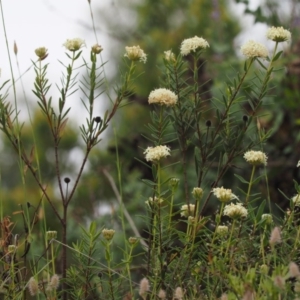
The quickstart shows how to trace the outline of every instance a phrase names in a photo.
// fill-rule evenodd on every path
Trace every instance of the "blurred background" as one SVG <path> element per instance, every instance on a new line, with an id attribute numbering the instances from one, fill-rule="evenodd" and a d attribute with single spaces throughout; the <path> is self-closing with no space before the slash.
<path id="1" fill-rule="evenodd" d="M 104 49 L 101 55 L 105 64 L 105 73 L 108 80 L 107 91 L 113 98 L 114 92 L 113 88 L 119 81 L 119 71 L 123 69 L 124 46 L 139 45 L 147 54 L 147 64 L 138 64 L 137 71 L 144 73 L 135 81 L 135 92 L 126 106 L 121 109 L 100 143 L 92 152 L 77 192 L 71 204 L 69 240 L 74 241 L 78 236 L 78 224 L 88 224 L 95 219 L 100 227 L 111 227 L 122 232 L 118 211 L 117 195 L 114 191 L 114 184 L 119 188 L 116 163 L 116 148 L 119 154 L 121 170 L 122 200 L 142 235 L 145 228 L 145 201 L 152 193 L 140 180 L 152 177 L 148 169 L 134 158 L 143 159 L 143 149 L 149 146 L 142 135 L 146 129 L 144 125 L 149 121 L 148 95 L 154 89 L 160 87 L 159 69 L 162 65 L 163 52 L 170 49 L 178 55 L 181 41 L 196 35 L 205 38 L 211 46 L 204 56 L 206 62 L 199 77 L 200 82 L 209 82 L 204 87 L 208 98 L 218 97 L 228 78 L 234 76 L 243 67 L 243 60 L 239 52 L 240 46 L 249 39 L 264 43 L 271 49 L 273 45 L 265 37 L 266 29 L 271 26 L 282 26 L 292 32 L 292 41 L 281 46 L 284 53 L 278 64 L 284 69 L 275 75 L 272 82 L 272 105 L 264 108 L 267 114 L 258 121 L 264 129 L 275 128 L 264 150 L 268 156 L 268 172 L 272 206 L 277 215 L 289 206 L 289 198 L 295 195 L 293 179 L 299 180 L 299 170 L 296 166 L 300 156 L 300 36 L 300 0 L 265 0 L 259 1 L 235 0 L 230 1 L 212 0 L 91 0 L 90 4 L 95 22 L 97 38 L 93 31 L 89 1 L 79 0 L 50 1 L 44 0 L 3 0 L 2 12 L 5 22 L 9 49 L 15 78 L 23 77 L 16 82 L 18 108 L 23 122 L 23 143 L 30 149 L 32 145 L 32 128 L 29 121 L 30 114 L 37 142 L 37 148 L 43 182 L 48 185 L 48 189 L 59 206 L 59 195 L 55 177 L 54 154 L 48 127 L 36 103 L 36 98 L 32 92 L 34 76 L 31 60 L 35 60 L 34 48 L 45 46 L 50 54 L 44 62 L 49 63 L 48 72 L 52 87 L 53 103 L 59 96 L 55 83 L 59 83 L 63 69 L 58 60 L 68 63 L 63 44 L 66 39 L 83 38 L 87 44 L 83 51 L 83 57 L 88 57 L 90 48 L 97 40 Z M 1 197 L 5 215 L 11 216 L 16 230 L 21 233 L 24 229 L 21 216 L 13 214 L 28 202 L 35 207 L 41 198 L 41 194 L 30 174 L 26 174 L 26 191 L 22 183 L 17 158 L 6 138 L 1 134 L 0 147 Z M 85 118 L 80 99 L 83 95 L 79 91 L 68 99 L 67 104 L 71 109 L 70 118 L 60 150 L 62 174 L 73 180 L 77 172 L 84 152 L 79 127 Z M 2 22 L 0 43 L 1 55 L 1 83 L 11 78 L 8 55 Z M 234 193 L 240 195 L 237 186 L 244 188 L 235 182 L 232 169 L 225 177 L 222 183 L 226 188 L 232 188 Z M 40 219 L 46 218 L 49 231 L 58 228 L 50 208 L 40 212 Z M 108 97 L 104 94 L 97 101 L 96 116 L 102 116 L 109 105 Z M 218 204 L 212 198 L 205 213 L 215 213 Z M 261 193 L 263 199 L 267 196 L 263 181 L 256 191 Z M 190 190 L 195 186 L 195 171 L 191 170 Z M 239 170 L 240 175 L 247 177 L 250 171 L 246 167 Z M 13 91 L 10 87 L 7 101 L 13 103 Z M 175 201 L 180 204 L 183 196 L 179 190 Z M 14 40 L 18 49 L 16 56 L 13 50 Z M 211 182 L 202 188 L 209 192 Z M 133 235 L 132 229 L 128 227 L 128 237 Z M 174 172 L 165 175 L 176 177 Z"/>

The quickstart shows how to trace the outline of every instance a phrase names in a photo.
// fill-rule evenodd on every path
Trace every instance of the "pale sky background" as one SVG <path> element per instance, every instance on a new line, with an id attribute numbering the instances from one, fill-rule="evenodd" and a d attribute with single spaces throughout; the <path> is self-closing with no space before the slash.
<path id="1" fill-rule="evenodd" d="M 87 46 L 83 51 L 84 56 L 88 59 L 89 51 L 90 47 L 96 43 L 92 27 L 88 0 L 2 0 L 2 5 L 14 73 L 15 78 L 19 78 L 16 64 L 16 60 L 13 50 L 13 45 L 15 40 L 18 47 L 18 57 L 21 73 L 28 69 L 31 64 L 31 60 L 36 60 L 34 50 L 39 47 L 44 46 L 48 49 L 49 55 L 45 61 L 49 64 L 48 73 L 51 82 L 59 84 L 61 76 L 62 67 L 58 61 L 58 59 L 67 64 L 68 61 L 65 55 L 65 50 L 62 45 L 66 39 L 81 38 L 85 40 Z M 104 49 L 102 56 L 104 61 L 110 60 L 106 68 L 108 74 L 117 69 L 115 62 L 111 58 L 111 48 L 115 45 L 113 40 L 105 31 L 105 24 L 101 23 L 101 19 L 96 14 L 94 15 L 99 43 Z M 243 32 L 236 40 L 237 48 L 248 39 L 254 39 L 258 41 L 264 41 L 265 37 L 260 33 L 264 31 L 259 24 L 253 25 L 253 18 L 250 16 L 244 16 L 242 20 Z M 3 26 L 1 21 L 0 30 L 0 46 L 1 54 L 0 67 L 1 71 L 0 84 L 11 77 L 8 61 L 8 56 L 4 36 Z M 36 99 L 31 90 L 33 87 L 34 73 L 33 68 L 23 76 L 23 81 L 28 99 Z M 84 117 L 78 94 L 67 101 L 72 104 L 71 118 Z M 93 11 L 97 12 L 100 8 L 104 10 L 109 9 L 113 9 L 112 0 L 91 0 Z M 238 15 L 242 15 L 244 4 L 234 5 L 234 13 Z M 54 84 L 50 93 L 56 98 L 59 94 Z M 20 82 L 17 82 L 18 97 L 22 101 L 21 88 Z M 257 6 L 260 0 L 251 0 L 252 10 Z M 115 18 L 124 18 L 125 13 L 116 12 Z M 9 95 L 12 97 L 12 90 Z M 132 21 L 133 18 L 127 18 Z"/>

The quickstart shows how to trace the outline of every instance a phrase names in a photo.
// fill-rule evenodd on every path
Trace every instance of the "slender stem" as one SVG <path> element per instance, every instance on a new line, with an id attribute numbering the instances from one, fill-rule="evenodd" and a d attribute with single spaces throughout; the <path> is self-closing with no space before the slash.
<path id="1" fill-rule="evenodd" d="M 228 243 L 227 246 L 225 254 L 225 259 L 229 250 L 232 239 L 234 229 L 235 223 L 236 222 L 234 218 L 233 221 L 232 225 L 229 239 L 227 243 Z"/>
<path id="2" fill-rule="evenodd" d="M 253 165 L 250 179 L 248 187 L 248 189 L 245 202 L 245 206 L 246 208 L 250 197 L 250 194 L 253 182 L 253 179 L 256 167 L 257 166 Z"/>

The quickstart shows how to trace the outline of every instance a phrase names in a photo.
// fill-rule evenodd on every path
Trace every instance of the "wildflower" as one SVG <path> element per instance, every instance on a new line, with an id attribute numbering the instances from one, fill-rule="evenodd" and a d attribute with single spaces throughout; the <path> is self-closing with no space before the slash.
<path id="1" fill-rule="evenodd" d="M 46 237 L 48 241 L 54 239 L 58 238 L 57 237 L 57 231 L 47 231 L 46 233 Z"/>
<path id="2" fill-rule="evenodd" d="M 149 293 L 150 287 L 149 282 L 147 278 L 143 278 L 140 282 L 139 291 L 139 295 L 145 300 L 147 296 L 148 291 Z"/>
<path id="3" fill-rule="evenodd" d="M 178 101 L 178 97 L 175 93 L 168 89 L 162 88 L 158 88 L 160 89 L 156 89 L 149 94 L 149 98 L 148 99 L 149 104 L 157 104 L 167 106 L 167 107 L 176 105 L 177 101 Z"/>
<path id="4" fill-rule="evenodd" d="M 292 200 L 294 204 L 294 206 L 300 206 L 300 194 L 295 195 L 293 198 L 292 196 Z"/>
<path id="5" fill-rule="evenodd" d="M 230 203 L 230 204 L 225 206 L 224 208 L 223 215 L 232 218 L 232 219 L 245 218 L 247 217 L 248 213 L 247 209 L 244 207 L 243 207 L 241 203 L 237 203 L 237 204 Z"/>
<path id="6" fill-rule="evenodd" d="M 216 233 L 221 236 L 223 236 L 227 235 L 228 231 L 228 226 L 224 226 L 220 225 L 216 228 Z"/>
<path id="7" fill-rule="evenodd" d="M 289 277 L 299 277 L 300 275 L 300 273 L 298 265 L 294 262 L 290 262 L 289 265 Z"/>
<path id="8" fill-rule="evenodd" d="M 260 269 L 261 273 L 265 275 L 268 274 L 269 268 L 266 264 L 262 264 L 260 267 Z"/>
<path id="9" fill-rule="evenodd" d="M 173 189 L 177 189 L 178 187 L 178 186 L 180 179 L 178 178 L 171 178 L 169 182 L 169 184 Z"/>
<path id="10" fill-rule="evenodd" d="M 45 59 L 48 55 L 47 51 L 49 50 L 44 47 L 40 47 L 40 48 L 35 49 L 35 54 L 38 56 L 40 61 Z"/>
<path id="11" fill-rule="evenodd" d="M 166 146 L 162 145 L 154 147 L 149 147 L 144 151 L 145 157 L 147 161 L 157 162 L 162 158 L 166 158 L 164 157 L 170 156 L 170 148 Z"/>
<path id="12" fill-rule="evenodd" d="M 192 52 L 196 52 L 199 49 L 205 49 L 210 46 L 209 45 L 207 41 L 201 37 L 200 38 L 196 36 L 195 37 L 187 39 L 184 40 L 181 44 L 180 51 L 182 56 L 186 56 Z"/>
<path id="13" fill-rule="evenodd" d="M 261 219 L 261 220 L 267 224 L 271 224 L 273 222 L 273 218 L 271 214 L 262 214 Z"/>
<path id="14" fill-rule="evenodd" d="M 166 299 L 166 292 L 162 289 L 161 288 L 158 294 L 158 298 L 161 299 Z"/>
<path id="15" fill-rule="evenodd" d="M 141 46 L 134 46 L 130 47 L 125 47 L 126 53 L 125 52 L 124 56 L 133 61 L 139 61 L 145 63 L 146 63 L 147 59 L 147 55 L 144 52 L 140 47 Z"/>
<path id="16" fill-rule="evenodd" d="M 85 41 L 79 38 L 75 38 L 70 40 L 68 38 L 67 41 L 62 45 L 68 50 L 74 52 L 78 51 L 79 49 L 85 45 Z"/>
<path id="17" fill-rule="evenodd" d="M 186 205 L 182 205 L 181 210 L 181 216 L 184 217 L 194 216 L 195 209 L 195 205 L 193 204 L 188 204 L 190 205 L 184 204 Z"/>
<path id="18" fill-rule="evenodd" d="M 54 274 L 51 278 L 47 288 L 49 291 L 53 290 L 57 290 L 59 286 L 59 276 L 56 274 Z"/>
<path id="19" fill-rule="evenodd" d="M 95 44 L 91 49 L 94 54 L 99 54 L 103 51 L 103 47 L 98 44 Z"/>
<path id="20" fill-rule="evenodd" d="M 222 187 L 220 188 L 214 188 L 212 191 L 217 198 L 222 202 L 229 202 L 229 201 L 234 199 L 238 199 L 238 197 L 234 194 L 232 193 L 231 189 L 226 189 Z"/>
<path id="21" fill-rule="evenodd" d="M 271 246 L 272 246 L 278 243 L 281 243 L 282 239 L 281 241 L 281 232 L 279 227 L 275 227 L 272 231 L 270 237 L 269 242 Z"/>
<path id="22" fill-rule="evenodd" d="M 116 230 L 110 229 L 103 229 L 102 232 L 103 237 L 108 241 L 109 241 L 114 237 L 115 231 Z"/>
<path id="23" fill-rule="evenodd" d="M 34 277 L 31 277 L 29 280 L 28 285 L 28 289 L 31 296 L 33 296 L 37 295 L 37 294 L 39 290 L 38 286 L 38 282 L 36 281 Z"/>
<path id="24" fill-rule="evenodd" d="M 163 199 L 161 198 L 159 198 L 155 196 L 154 198 L 152 197 L 148 197 L 150 198 L 146 201 L 144 202 L 147 204 L 151 207 L 151 206 L 156 205 L 160 205 L 163 201 Z"/>
<path id="25" fill-rule="evenodd" d="M 282 42 L 287 41 L 291 39 L 291 35 L 290 31 L 287 30 L 282 27 L 276 27 L 272 26 L 272 27 L 268 29 L 267 34 L 267 38 L 273 41 L 278 42 Z"/>
<path id="26" fill-rule="evenodd" d="M 297 167 L 300 167 L 300 159 L 297 164 Z"/>
<path id="27" fill-rule="evenodd" d="M 194 187 L 192 193 L 193 197 L 197 200 L 200 201 L 202 199 L 203 193 L 203 189 L 199 187 Z"/>
<path id="28" fill-rule="evenodd" d="M 274 278 L 274 282 L 275 286 L 279 287 L 280 289 L 284 289 L 285 285 L 285 279 L 281 276 L 277 276 Z"/>
<path id="29" fill-rule="evenodd" d="M 267 165 L 267 160 L 268 158 L 264 152 L 251 150 L 245 153 L 243 157 L 244 157 L 247 162 L 252 165 L 257 166 L 263 164 L 263 165 Z"/>
<path id="30" fill-rule="evenodd" d="M 183 291 L 181 287 L 177 287 L 175 290 L 174 294 L 174 298 L 177 300 L 182 300 L 183 298 Z"/>
<path id="31" fill-rule="evenodd" d="M 130 237 L 128 240 L 129 244 L 134 245 L 136 245 L 138 243 L 139 239 L 135 237 Z"/>
<path id="32" fill-rule="evenodd" d="M 254 58 L 256 57 L 265 58 L 268 56 L 268 52 L 267 48 L 263 45 L 259 43 L 252 40 L 250 40 L 241 47 L 241 50 L 242 54 L 248 58 Z"/>
<path id="33" fill-rule="evenodd" d="M 166 51 L 164 51 L 164 57 L 167 61 L 171 62 L 175 62 L 176 61 L 175 56 L 175 54 L 170 50 Z"/>

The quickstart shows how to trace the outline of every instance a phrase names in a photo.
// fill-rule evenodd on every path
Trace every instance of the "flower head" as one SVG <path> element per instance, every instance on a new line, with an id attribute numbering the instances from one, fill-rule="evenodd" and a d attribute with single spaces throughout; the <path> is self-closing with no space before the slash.
<path id="1" fill-rule="evenodd" d="M 47 231 L 46 233 L 46 237 L 48 241 L 54 239 L 58 238 L 57 237 L 57 231 Z"/>
<path id="2" fill-rule="evenodd" d="M 149 197 L 147 201 L 144 202 L 151 207 L 151 206 L 156 205 L 161 205 L 163 202 L 163 198 L 159 198 L 155 196 L 153 199 L 153 197 Z"/>
<path id="3" fill-rule="evenodd" d="M 289 265 L 289 277 L 299 277 L 300 275 L 300 273 L 298 265 L 294 262 L 290 262 Z"/>
<path id="4" fill-rule="evenodd" d="M 203 195 L 203 189 L 199 187 L 194 187 L 192 193 L 193 197 L 197 200 L 200 201 L 202 199 Z"/>
<path id="5" fill-rule="evenodd" d="M 174 62 L 176 61 L 175 54 L 170 50 L 166 51 L 164 51 L 164 56 L 165 60 L 169 61 L 170 62 Z"/>
<path id="6" fill-rule="evenodd" d="M 39 290 L 38 283 L 34 277 L 31 277 L 29 280 L 28 285 L 28 289 L 31 296 L 34 296 L 38 294 Z"/>
<path id="7" fill-rule="evenodd" d="M 145 300 L 149 291 L 150 291 L 150 287 L 149 280 L 147 278 L 143 278 L 140 282 L 139 289 L 139 295 Z"/>
<path id="8" fill-rule="evenodd" d="M 231 203 L 230 204 L 225 206 L 224 208 L 223 215 L 226 216 L 227 216 L 233 219 L 246 218 L 248 214 L 248 212 L 246 208 L 240 203 L 235 204 Z"/>
<path id="9" fill-rule="evenodd" d="M 187 39 L 184 40 L 181 44 L 180 51 L 182 56 L 186 56 L 192 52 L 196 52 L 198 50 L 205 49 L 210 46 L 209 45 L 207 41 L 201 37 L 200 38 L 196 36 L 195 37 Z"/>
<path id="10" fill-rule="evenodd" d="M 267 224 L 271 224 L 273 222 L 273 218 L 271 214 L 262 214 L 261 219 L 261 220 Z"/>
<path id="11" fill-rule="evenodd" d="M 300 194 L 295 195 L 293 198 L 292 196 L 292 200 L 294 204 L 294 206 L 298 206 L 299 208 L 300 204 Z"/>
<path id="12" fill-rule="evenodd" d="M 238 199 L 238 197 L 234 194 L 232 193 L 231 189 L 226 189 L 222 187 L 220 188 L 214 188 L 212 191 L 217 198 L 222 202 L 229 202 L 229 201 L 234 199 Z"/>
<path id="13" fill-rule="evenodd" d="M 102 234 L 105 240 L 109 241 L 112 240 L 113 236 L 114 238 L 115 230 L 111 229 L 103 229 L 102 232 Z"/>
<path id="14" fill-rule="evenodd" d="M 267 160 L 268 158 L 264 152 L 251 150 L 245 153 L 244 156 L 243 156 L 248 163 L 255 166 L 262 165 L 267 165 Z"/>
<path id="15" fill-rule="evenodd" d="M 291 35 L 290 31 L 287 30 L 282 27 L 276 27 L 272 26 L 272 27 L 268 29 L 267 34 L 267 38 L 273 41 L 278 42 L 282 42 L 287 41 L 291 39 Z"/>
<path id="16" fill-rule="evenodd" d="M 68 50 L 74 52 L 79 50 L 85 45 L 85 41 L 79 38 L 74 38 L 76 39 L 70 39 L 72 40 L 67 39 L 67 41 L 62 45 Z"/>
<path id="17" fill-rule="evenodd" d="M 284 289 L 285 287 L 285 279 L 281 276 L 277 276 L 272 280 L 274 281 L 274 285 L 281 289 Z"/>
<path id="18" fill-rule="evenodd" d="M 184 204 L 186 205 L 182 205 L 181 210 L 181 216 L 184 217 L 194 216 L 195 209 L 195 205 L 193 204 L 188 204 L 190 205 Z"/>
<path id="19" fill-rule="evenodd" d="M 35 54 L 38 56 L 40 61 L 45 59 L 48 55 L 47 51 L 49 50 L 44 47 L 40 47 L 36 49 L 35 50 Z"/>
<path id="20" fill-rule="evenodd" d="M 281 232 L 279 227 L 275 227 L 272 231 L 270 237 L 269 242 L 271 246 L 274 246 L 276 244 L 281 243 L 282 239 L 281 241 Z"/>
<path id="21" fill-rule="evenodd" d="M 175 106 L 178 100 L 178 96 L 173 92 L 167 89 L 163 88 L 158 88 L 160 89 L 156 89 L 150 93 L 148 100 L 149 104 L 156 104 L 168 106 Z"/>
<path id="22" fill-rule="evenodd" d="M 181 287 L 177 287 L 175 290 L 174 294 L 174 298 L 178 300 L 182 300 L 184 295 L 183 296 L 183 291 Z"/>
<path id="23" fill-rule="evenodd" d="M 124 56 L 133 61 L 139 61 L 145 63 L 146 63 L 147 59 L 147 55 L 144 52 L 140 47 L 139 44 L 138 46 L 126 47 L 125 46 L 126 54 L 125 52 Z"/>
<path id="24" fill-rule="evenodd" d="M 95 44 L 91 49 L 94 54 L 99 54 L 103 51 L 103 47 L 101 45 L 97 44 Z"/>
<path id="25" fill-rule="evenodd" d="M 56 274 L 54 274 L 51 278 L 49 283 L 47 289 L 51 291 L 52 290 L 57 290 L 59 286 L 59 276 Z"/>
<path id="26" fill-rule="evenodd" d="M 216 233 L 221 236 L 223 236 L 227 235 L 228 231 L 228 226 L 224 226 L 220 225 L 216 228 Z"/>
<path id="27" fill-rule="evenodd" d="M 248 58 L 256 58 L 254 57 L 266 58 L 268 55 L 268 50 L 265 46 L 260 43 L 250 40 L 241 47 L 241 50 L 242 54 Z"/>
<path id="28" fill-rule="evenodd" d="M 162 158 L 166 158 L 164 157 L 170 156 L 170 148 L 166 146 L 162 145 L 154 147 L 149 147 L 144 151 L 145 157 L 147 161 L 157 162 Z"/>
<path id="29" fill-rule="evenodd" d="M 161 289 L 160 290 L 158 294 L 158 298 L 161 299 L 166 299 L 166 295 L 167 297 L 165 290 Z"/>

